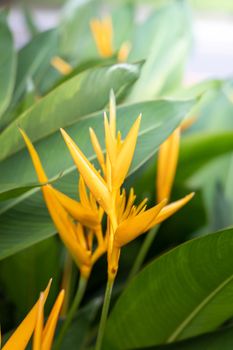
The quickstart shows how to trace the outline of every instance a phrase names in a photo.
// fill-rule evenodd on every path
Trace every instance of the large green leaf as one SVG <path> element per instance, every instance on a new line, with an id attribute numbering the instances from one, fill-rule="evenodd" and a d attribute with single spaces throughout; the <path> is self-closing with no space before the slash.
<path id="1" fill-rule="evenodd" d="M 233 239 L 233 228 L 228 230 L 216 233 L 190 241 L 174 249 L 155 260 L 150 264 L 133 280 L 117 302 L 110 316 L 107 327 L 104 350 L 110 349 L 115 350 L 169 343 L 213 330 L 233 315 L 233 270 L 232 261 Z"/>
<path id="2" fill-rule="evenodd" d="M 188 7 L 186 1 L 170 1 L 167 5 L 155 10 L 153 14 L 141 25 L 135 33 L 135 39 L 132 45 L 132 52 L 129 59 L 139 59 L 145 58 L 147 59 L 142 71 L 140 78 L 133 88 L 128 98 L 129 102 L 152 98 L 166 94 L 175 87 L 179 86 L 182 80 L 184 68 L 190 46 L 191 39 L 190 30 L 190 24 L 191 20 Z M 172 31 L 171 28 L 171 21 L 172 23 Z"/>
<path id="3" fill-rule="evenodd" d="M 124 137 L 132 124 L 141 111 L 143 115 L 136 152 L 130 172 L 132 173 L 154 155 L 159 146 L 177 126 L 194 105 L 195 101 L 171 101 L 161 100 L 123 106 L 118 108 L 118 126 Z M 39 191 L 35 189 L 25 194 L 16 200 L 4 202 L 1 206 L 0 229 L 0 259 L 12 254 L 17 251 L 33 244 L 54 234 L 55 230 L 51 222 L 44 205 Z M 36 147 L 40 155 L 49 178 L 52 178 L 63 171 L 64 176 L 56 182 L 56 187 L 64 191 L 70 195 L 76 198 L 77 184 L 77 173 L 69 153 L 59 132 L 56 132 L 36 143 Z M 80 117 L 76 123 L 70 125 L 67 129 L 68 133 L 74 138 L 90 160 L 95 159 L 88 135 L 89 127 L 92 126 L 99 137 L 102 147 L 104 142 L 103 127 L 103 112 Z M 26 149 L 1 162 L 1 167 L 0 182 L 7 178 L 9 182 L 27 183 L 35 181 L 36 176 L 30 158 Z M 13 166 L 18 171 L 12 171 Z"/>
<path id="4" fill-rule="evenodd" d="M 30 136 L 33 141 L 37 141 L 55 132 L 61 127 L 65 127 L 78 120 L 80 117 L 99 110 L 105 106 L 108 100 L 108 95 L 111 87 L 117 92 L 125 88 L 132 84 L 137 79 L 139 72 L 139 66 L 127 64 L 116 64 L 116 65 L 91 69 L 67 81 L 58 87 L 20 116 L 5 129 L 0 136 L 0 147 L 2 150 L 0 156 L 0 161 L 22 149 L 25 145 L 18 130 L 18 126 L 24 129 Z"/>
<path id="5" fill-rule="evenodd" d="M 233 327 L 228 327 L 223 329 L 196 337 L 175 343 L 158 346 L 146 347 L 133 349 L 136 350 L 198 350 L 220 350 L 218 349 L 231 350 L 233 347 Z"/>
<path id="6" fill-rule="evenodd" d="M 5 12 L 0 12 L 0 53 L 1 51 L 0 58 L 0 120 L 2 115 L 5 111 L 9 104 L 10 103 L 15 81 L 16 57 L 14 46 L 13 37 L 7 23 L 6 14 Z M 2 121 L 1 119 L 0 124 L 2 127 Z"/>

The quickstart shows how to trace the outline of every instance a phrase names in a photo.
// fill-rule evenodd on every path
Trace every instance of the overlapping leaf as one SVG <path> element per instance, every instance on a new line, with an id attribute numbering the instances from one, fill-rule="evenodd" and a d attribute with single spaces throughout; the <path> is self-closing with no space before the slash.
<path id="1" fill-rule="evenodd" d="M 14 86 L 15 79 L 16 61 L 16 55 L 14 47 L 13 37 L 7 23 L 6 12 L 0 12 L 0 53 L 1 51 L 0 58 L 0 127 L 2 126 L 2 122 L 1 117 L 7 108 L 10 102 Z"/>

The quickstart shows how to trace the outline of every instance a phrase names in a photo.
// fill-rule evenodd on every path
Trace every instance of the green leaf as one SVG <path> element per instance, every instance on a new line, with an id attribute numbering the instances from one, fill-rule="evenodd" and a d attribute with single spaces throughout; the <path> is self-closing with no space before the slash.
<path id="1" fill-rule="evenodd" d="M 60 267 L 60 248 L 59 243 L 54 237 L 41 243 L 40 243 L 13 256 L 5 260 L 0 263 L 0 277 L 1 287 L 8 300 L 16 306 L 15 321 L 17 323 L 22 320 L 35 302 L 41 292 L 48 283 L 49 279 L 53 277 L 53 282 L 49 300 L 46 306 L 50 306 L 58 292 L 59 287 Z M 5 325 L 4 319 L 2 320 L 3 326 Z M 30 285 L 27 284 L 30 280 Z"/>
<path id="2" fill-rule="evenodd" d="M 0 195 L 0 201 L 5 201 L 11 199 L 16 198 L 31 190 L 42 186 L 42 184 L 41 184 L 37 182 L 33 183 L 28 183 L 23 186 L 20 186 L 16 184 L 1 184 Z M 60 173 L 60 175 L 53 179 L 49 181 L 48 182 L 48 183 L 52 183 L 58 180 L 62 175 Z"/>
<path id="3" fill-rule="evenodd" d="M 115 350 L 169 343 L 205 333 L 214 330 L 233 315 L 233 271 L 232 260 L 233 238 L 233 228 L 193 240 L 181 245 L 158 258 L 146 267 L 130 284 L 118 300 L 110 316 L 107 326 L 104 349 L 110 349 Z"/>
<path id="4" fill-rule="evenodd" d="M 123 106 L 118 108 L 118 128 L 121 130 L 124 137 L 141 111 L 143 116 L 135 155 L 130 173 L 134 172 L 150 158 L 154 155 L 159 146 L 177 126 L 194 105 L 196 101 L 171 101 L 161 100 Z M 0 217 L 0 259 L 1 259 L 50 236 L 56 232 L 45 208 L 41 194 L 36 189 L 17 199 L 0 205 L 0 210 L 2 214 Z M 69 153 L 59 132 L 55 132 L 46 138 L 39 141 L 35 144 L 47 173 L 48 177 L 52 178 L 62 171 L 64 175 L 60 180 L 56 182 L 56 187 L 75 198 L 77 190 L 77 172 Z M 90 160 L 94 160 L 95 158 L 89 138 L 89 128 L 91 125 L 96 132 L 103 148 L 104 137 L 103 130 L 103 112 L 93 114 L 81 117 L 77 119 L 76 123 L 72 124 L 65 130 L 74 138 Z M 0 182 L 6 179 L 13 183 L 17 182 L 21 183 L 34 182 L 36 177 L 31 160 L 26 149 L 24 149 L 1 163 Z M 36 127 L 35 127 L 29 134 L 30 138 L 33 130 L 36 134 Z M 13 166 L 18 172 L 12 171 Z M 91 105 L 91 99 L 87 101 Z"/>
<path id="5" fill-rule="evenodd" d="M 212 133 L 194 134 L 188 137 L 182 138 L 181 146 L 178 169 L 177 170 L 177 179 L 180 181 L 186 180 L 203 166 L 214 159 L 228 153 L 233 151 L 233 131 L 226 132 Z"/>
<path id="6" fill-rule="evenodd" d="M 15 79 L 16 61 L 16 56 L 14 48 L 13 36 L 8 26 L 5 12 L 0 12 L 0 53 L 1 51 L 0 58 L 0 126 L 2 126 L 2 122 L 1 118 L 3 114 L 7 108 L 10 102 L 14 86 Z"/>
<path id="7" fill-rule="evenodd" d="M 233 346 L 233 327 L 228 327 L 216 331 L 182 341 L 171 344 L 166 344 L 166 345 L 147 347 L 133 349 L 136 350 L 198 350 L 217 350 L 222 349 L 227 350 L 231 350 Z"/>
<path id="8" fill-rule="evenodd" d="M 116 65 L 91 69 L 81 74 L 76 76 L 58 87 L 20 116 L 5 129 L 0 136 L 0 148 L 2 148 L 0 156 L 0 161 L 13 154 L 25 147 L 23 140 L 18 130 L 18 126 L 24 129 L 30 136 L 33 141 L 37 141 L 57 131 L 60 127 L 64 127 L 76 121 L 82 116 L 99 110 L 107 104 L 109 91 L 112 87 L 117 93 L 132 84 L 137 78 L 139 73 L 139 69 L 138 65 L 124 64 L 116 64 Z"/>
<path id="9" fill-rule="evenodd" d="M 16 85 L 14 93 L 13 104 L 17 102 L 22 95 L 26 87 L 28 79 L 33 78 L 37 76 L 42 69 L 43 72 L 45 66 L 55 54 L 57 45 L 57 31 L 53 29 L 41 33 L 37 35 L 25 46 L 19 51 L 18 66 L 17 72 Z"/>
<path id="10" fill-rule="evenodd" d="M 90 27 L 90 21 L 96 18 L 103 19 L 103 5 L 101 1 L 85 0 L 81 2 L 77 0 L 71 0 L 66 3 L 63 12 L 63 17 L 59 26 L 60 40 L 60 53 L 65 57 L 67 57 L 76 64 L 87 60 L 100 58 Z M 134 15 L 134 5 L 126 3 L 112 8 L 107 12 L 111 15 L 113 28 L 113 47 L 114 51 L 118 51 L 122 43 L 130 40 L 134 24 L 133 25 Z"/>
<path id="11" fill-rule="evenodd" d="M 19 115 L 18 111 L 15 108 L 23 96 L 27 89 L 28 80 L 32 80 L 38 95 L 39 93 L 39 85 L 40 81 L 43 76 L 44 72 L 49 65 L 51 58 L 55 55 L 57 51 L 58 39 L 56 30 L 52 29 L 41 33 L 37 35 L 27 44 L 19 51 L 18 56 L 18 61 L 15 86 L 13 95 L 9 110 L 4 117 L 2 124 L 4 126 L 8 125 L 12 120 L 17 118 Z"/>
<path id="12" fill-rule="evenodd" d="M 171 1 L 167 5 L 155 10 L 153 14 L 148 18 L 144 22 L 135 33 L 135 38 L 132 45 L 133 49 L 129 59 L 138 59 L 147 58 L 145 65 L 144 64 L 140 78 L 133 88 L 127 100 L 131 102 L 141 100 L 145 100 L 166 94 L 179 85 L 182 81 L 184 68 L 189 50 L 191 41 L 190 28 L 190 24 L 191 20 L 188 7 L 186 1 Z M 171 28 L 171 21 L 172 23 L 172 31 Z"/>
<path id="13" fill-rule="evenodd" d="M 24 186 L 20 186 L 16 184 L 7 184 L 1 185 L 0 196 L 0 201 L 4 201 L 21 196 L 23 194 L 34 188 L 41 186 L 39 183 L 31 183 L 33 184 L 28 184 Z"/>
<path id="14" fill-rule="evenodd" d="M 95 52 L 96 52 L 95 47 L 90 28 L 90 20 L 95 17 L 98 11 L 99 6 L 97 1 L 85 0 L 81 2 L 76 0 L 71 0 L 66 3 L 63 12 L 63 16 L 59 27 L 60 43 L 60 50 L 61 54 L 72 59 L 76 62 L 79 62 L 88 58 L 96 57 Z"/>

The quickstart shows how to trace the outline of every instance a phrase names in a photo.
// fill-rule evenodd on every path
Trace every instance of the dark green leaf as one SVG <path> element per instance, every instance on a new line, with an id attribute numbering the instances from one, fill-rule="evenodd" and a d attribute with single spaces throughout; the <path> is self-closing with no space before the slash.
<path id="1" fill-rule="evenodd" d="M 192 175 L 204 165 L 216 158 L 222 155 L 229 153 L 233 151 L 233 132 L 229 131 L 225 131 L 227 132 L 211 133 L 195 134 L 190 136 L 183 139 L 181 143 L 181 148 L 179 160 L 179 165 L 177 171 L 177 177 L 180 181 L 187 179 Z"/>
<path id="2" fill-rule="evenodd" d="M 150 264 L 133 280 L 117 302 L 110 316 L 107 327 L 104 350 L 110 349 L 115 350 L 169 343 L 214 330 L 233 315 L 233 268 L 232 263 L 233 235 L 233 228 L 223 231 L 208 235 L 188 242 L 174 249 L 155 260 Z"/>

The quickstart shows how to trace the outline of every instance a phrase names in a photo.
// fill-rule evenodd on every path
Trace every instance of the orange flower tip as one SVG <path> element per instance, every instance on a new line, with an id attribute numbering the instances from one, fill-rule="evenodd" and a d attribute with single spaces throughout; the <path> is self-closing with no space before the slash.
<path id="1" fill-rule="evenodd" d="M 66 131 L 62 128 L 60 128 L 60 131 L 64 139 L 67 143 L 71 144 L 72 139 L 71 138 Z"/>
<path id="2" fill-rule="evenodd" d="M 187 200 L 191 200 L 195 195 L 195 192 L 192 192 L 186 196 Z"/>
<path id="3" fill-rule="evenodd" d="M 59 294 L 63 299 L 65 294 L 65 289 L 62 289 Z"/>
<path id="4" fill-rule="evenodd" d="M 108 122 L 107 112 L 105 110 L 104 113 L 104 122 Z"/>
<path id="5" fill-rule="evenodd" d="M 110 91 L 110 98 L 116 99 L 115 98 L 115 94 L 113 88 L 111 88 Z"/>
<path id="6" fill-rule="evenodd" d="M 26 133 L 25 132 L 22 128 L 18 126 L 19 131 L 23 137 L 24 139 L 26 137 Z"/>
<path id="7" fill-rule="evenodd" d="M 53 279 L 51 278 L 50 277 L 48 284 L 46 288 L 50 289 Z"/>
<path id="8" fill-rule="evenodd" d="M 163 209 L 164 205 L 165 207 L 168 202 L 168 198 L 165 198 L 159 202 L 159 206 L 160 204 Z"/>
<path id="9" fill-rule="evenodd" d="M 139 125 L 141 122 L 142 117 L 142 113 L 141 112 L 136 120 L 136 121 Z"/>
<path id="10" fill-rule="evenodd" d="M 115 94 L 113 89 L 111 89 L 110 92 L 110 96 L 109 96 L 111 104 L 112 102 L 115 108 L 116 100 Z"/>

